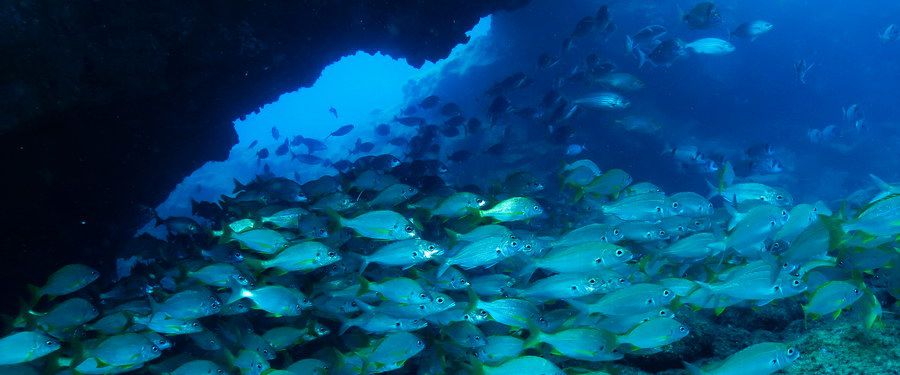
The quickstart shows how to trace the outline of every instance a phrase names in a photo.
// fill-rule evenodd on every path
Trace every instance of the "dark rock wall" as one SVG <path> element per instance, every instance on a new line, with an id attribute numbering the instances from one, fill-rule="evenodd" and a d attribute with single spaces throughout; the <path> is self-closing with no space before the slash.
<path id="1" fill-rule="evenodd" d="M 3 161 L 2 261 L 0 265 L 0 281 L 9 297 L 24 291 L 24 283 L 39 283 L 57 266 L 76 261 L 101 266 L 109 261 L 141 221 L 140 206 L 156 206 L 185 175 L 210 160 L 223 159 L 236 140 L 231 121 L 277 99 L 280 94 L 313 84 L 323 67 L 358 50 L 404 57 L 413 65 L 445 57 L 453 46 L 466 40 L 465 34 L 483 15 L 520 6 L 528 0 L 362 1 L 237 1 L 215 4 L 196 1 L 95 1 L 61 2 L 21 0 L 0 3 L 0 102 L 0 133 Z M 9 311 L 17 306 L 16 298 L 4 298 L 3 310 Z"/>

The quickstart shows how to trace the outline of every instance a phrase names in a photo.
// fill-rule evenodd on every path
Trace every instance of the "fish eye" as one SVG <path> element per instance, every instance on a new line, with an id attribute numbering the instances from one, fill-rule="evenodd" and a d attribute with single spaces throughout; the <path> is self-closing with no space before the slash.
<path id="1" fill-rule="evenodd" d="M 624 278 L 620 278 L 618 279 L 619 283 L 625 283 L 626 280 Z"/>
<path id="2" fill-rule="evenodd" d="M 243 276 L 239 276 L 237 277 L 238 281 L 245 282 L 246 280 L 247 279 Z"/>
<path id="3" fill-rule="evenodd" d="M 422 346 L 423 344 L 424 343 L 420 340 L 419 340 L 416 342 L 417 346 Z"/>
<path id="4" fill-rule="evenodd" d="M 853 292 L 855 294 L 859 294 L 859 289 L 854 289 Z"/>
<path id="5" fill-rule="evenodd" d="M 511 246 L 515 247 L 519 245 L 518 244 L 516 241 L 513 241 L 511 244 Z"/>
<path id="6" fill-rule="evenodd" d="M 425 310 L 426 306 L 424 305 L 419 305 L 419 309 L 421 310 Z"/>
<path id="7" fill-rule="evenodd" d="M 303 304 L 308 304 L 310 302 L 308 298 L 303 298 L 302 301 Z"/>
<path id="8" fill-rule="evenodd" d="M 159 350 L 158 346 L 154 345 L 151 346 L 151 351 L 154 352 L 154 353 L 159 351 Z"/>
<path id="9" fill-rule="evenodd" d="M 413 232 L 413 228 L 410 226 L 406 226 L 405 229 L 406 232 L 411 233 Z"/>
<path id="10" fill-rule="evenodd" d="M 49 340 L 44 343 L 48 346 L 53 346 L 54 344 L 55 343 L 51 340 Z"/>
<path id="11" fill-rule="evenodd" d="M 774 227 L 775 225 L 776 227 L 776 223 L 773 219 L 771 222 L 770 220 L 770 225 Z"/>
<path id="12" fill-rule="evenodd" d="M 482 310 L 479 311 L 479 314 L 483 316 L 487 316 L 487 311 L 482 309 Z"/>
<path id="13" fill-rule="evenodd" d="M 433 245 L 429 245 L 428 249 L 431 250 L 435 250 L 435 246 Z"/>
<path id="14" fill-rule="evenodd" d="M 481 205 L 485 203 L 485 201 L 484 200 L 480 198 L 476 198 L 475 201 L 478 205 Z"/>
<path id="15" fill-rule="evenodd" d="M 418 256 L 417 252 L 412 252 L 412 257 L 416 257 Z"/>
<path id="16" fill-rule="evenodd" d="M 199 323 L 197 322 L 193 322 L 192 324 L 191 322 L 191 327 L 197 328 L 198 326 L 199 328 Z"/>
<path id="17" fill-rule="evenodd" d="M 792 284 L 795 286 L 799 286 L 800 284 L 800 280 L 793 280 Z"/>
<path id="18" fill-rule="evenodd" d="M 328 257 L 333 257 L 337 254 L 336 253 L 332 251 L 333 252 L 328 252 Z"/>
<path id="19" fill-rule="evenodd" d="M 592 278 L 587 281 L 591 284 L 595 284 L 596 283 L 596 279 Z"/>
<path id="20" fill-rule="evenodd" d="M 600 239 L 602 242 L 608 242 L 607 238 L 604 234 L 604 236 L 601 236 Z"/>
<path id="21" fill-rule="evenodd" d="M 667 314 L 668 313 L 664 310 L 660 310 L 659 313 L 660 316 L 666 316 Z"/>
<path id="22" fill-rule="evenodd" d="M 787 352 L 790 356 L 791 355 L 794 353 L 794 349 L 793 348 L 789 348 Z"/>
<path id="23" fill-rule="evenodd" d="M 776 200 L 782 200 L 783 198 L 783 196 L 779 194 L 780 195 L 776 195 Z"/>
<path id="24" fill-rule="evenodd" d="M 394 326 L 398 328 L 401 327 L 401 322 L 397 321 L 399 322 L 395 322 Z"/>
<path id="25" fill-rule="evenodd" d="M 595 259 L 595 263 L 597 264 L 601 264 L 602 262 L 602 258 L 599 258 L 599 257 Z"/>
<path id="26" fill-rule="evenodd" d="M 658 206 L 656 208 L 656 212 L 659 213 L 663 212 L 662 211 L 662 208 Z"/>
<path id="27" fill-rule="evenodd" d="M 686 330 L 687 329 L 683 326 L 680 326 L 679 329 L 681 332 L 685 332 Z"/>
<path id="28" fill-rule="evenodd" d="M 671 293 L 670 291 L 666 289 L 666 290 L 663 291 L 663 295 L 665 296 L 669 296 Z"/>
<path id="29" fill-rule="evenodd" d="M 358 303 L 356 301 L 352 301 L 351 304 L 352 307 L 358 307 Z"/>
<path id="30" fill-rule="evenodd" d="M 678 208 L 679 205 L 678 202 L 673 202 L 672 205 L 673 208 Z"/>
<path id="31" fill-rule="evenodd" d="M 576 287 L 578 286 L 572 285 L 571 288 L 572 291 L 577 291 L 578 288 Z"/>
<path id="32" fill-rule="evenodd" d="M 532 250 L 532 246 L 531 244 L 527 244 L 523 247 L 525 247 L 526 251 L 528 251 Z"/>
<path id="33" fill-rule="evenodd" d="M 476 341 L 480 341 L 481 339 L 481 337 L 477 335 L 475 337 L 474 335 L 474 340 Z"/>
<path id="34" fill-rule="evenodd" d="M 648 305 L 652 305 L 654 302 L 655 301 L 651 298 L 650 298 L 646 300 L 646 302 Z"/>
<path id="35" fill-rule="evenodd" d="M 615 254 L 617 255 L 615 256 L 622 256 L 624 253 L 625 252 L 621 249 L 617 249 Z"/>
<path id="36" fill-rule="evenodd" d="M 445 300 L 441 297 L 438 297 L 436 300 L 436 301 L 438 304 L 442 304 L 444 301 Z"/>
<path id="37" fill-rule="evenodd" d="M 662 230 L 661 230 L 658 232 L 659 236 L 664 236 L 666 235 L 666 231 Z"/>
<path id="38" fill-rule="evenodd" d="M 418 296 L 421 298 L 425 298 L 428 296 L 424 293 L 422 293 Z"/>
<path id="39" fill-rule="evenodd" d="M 534 207 L 533 205 L 533 210 L 537 211 L 538 210 L 540 209 L 540 206 L 536 205 Z"/>
<path id="40" fill-rule="evenodd" d="M 617 228 L 613 230 L 613 234 L 617 236 L 620 234 L 620 230 Z"/>

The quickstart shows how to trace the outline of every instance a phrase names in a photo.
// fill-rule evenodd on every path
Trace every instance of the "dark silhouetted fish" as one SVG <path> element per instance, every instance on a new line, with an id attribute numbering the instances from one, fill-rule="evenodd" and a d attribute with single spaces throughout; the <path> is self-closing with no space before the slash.
<path id="1" fill-rule="evenodd" d="M 324 160 L 321 158 L 314 155 L 308 154 L 292 154 L 292 160 L 297 160 L 302 163 L 307 164 L 313 165 L 322 164 Z"/>
<path id="2" fill-rule="evenodd" d="M 582 37 L 588 34 L 594 27 L 596 19 L 590 16 L 586 16 L 579 20 L 575 27 L 575 28 L 571 34 L 572 37 Z"/>
<path id="3" fill-rule="evenodd" d="M 504 94 L 505 92 L 526 87 L 530 85 L 533 81 L 525 73 L 517 72 L 505 78 L 499 82 L 495 83 L 492 87 L 487 90 L 487 94 L 494 96 Z"/>
<path id="4" fill-rule="evenodd" d="M 257 152 L 257 156 L 259 160 L 265 159 L 268 158 L 269 154 L 269 150 L 267 148 L 263 148 Z"/>
<path id="5" fill-rule="evenodd" d="M 395 146 L 404 146 L 404 145 L 408 144 L 408 140 L 406 138 L 400 137 L 396 137 L 391 139 L 388 143 Z"/>
<path id="6" fill-rule="evenodd" d="M 367 153 L 371 151 L 374 147 L 374 143 L 370 142 L 362 142 L 360 138 L 358 138 L 355 143 L 354 148 L 350 152 L 350 154 Z"/>
<path id="7" fill-rule="evenodd" d="M 436 95 L 430 95 L 422 100 L 419 104 L 420 107 L 427 109 L 435 107 L 440 101 L 440 98 Z"/>
<path id="8" fill-rule="evenodd" d="M 273 138 L 273 139 L 278 140 L 280 137 L 280 133 L 277 127 L 272 127 L 271 130 L 271 134 Z"/>
<path id="9" fill-rule="evenodd" d="M 345 160 L 340 160 L 331 164 L 332 167 L 341 172 L 345 172 L 349 170 L 353 163 L 348 160 L 344 159 Z"/>
<path id="10" fill-rule="evenodd" d="M 681 16 L 690 29 L 707 29 L 721 23 L 722 19 L 714 3 L 706 1 L 698 3 L 687 13 Z"/>
<path id="11" fill-rule="evenodd" d="M 375 133 L 380 136 L 387 136 L 390 134 L 391 130 L 389 125 L 383 123 L 378 125 L 375 129 Z"/>
<path id="12" fill-rule="evenodd" d="M 303 137 L 301 141 L 307 148 L 307 153 L 311 153 L 319 151 L 326 150 L 328 146 L 323 142 L 315 139 Z"/>
<path id="13" fill-rule="evenodd" d="M 426 120 L 421 117 L 398 117 L 394 116 L 394 122 L 397 122 L 405 126 L 412 127 L 421 126 L 425 124 Z"/>
<path id="14" fill-rule="evenodd" d="M 342 136 L 347 134 L 353 130 L 355 126 L 351 124 L 347 124 L 343 126 L 332 132 L 327 136 L 326 135 L 326 139 L 332 136 Z"/>
<path id="15" fill-rule="evenodd" d="M 329 111 L 335 118 L 338 118 L 338 114 L 336 108 L 330 106 Z"/>
<path id="16" fill-rule="evenodd" d="M 257 140 L 253 140 L 249 145 L 248 148 L 254 148 L 258 143 L 258 141 Z"/>
<path id="17" fill-rule="evenodd" d="M 461 108 L 455 103 L 450 102 L 441 107 L 441 114 L 447 117 L 458 116 L 462 113 Z"/>
<path id="18" fill-rule="evenodd" d="M 668 39 L 663 41 L 658 45 L 648 54 L 646 54 L 639 49 L 637 50 L 639 55 L 640 61 L 639 66 L 643 66 L 648 61 L 649 61 L 656 65 L 668 66 L 677 59 L 686 55 L 685 44 L 679 39 Z"/>
<path id="19" fill-rule="evenodd" d="M 465 128 L 467 134 L 474 133 L 478 132 L 481 129 L 482 125 L 481 121 L 478 119 L 473 117 L 468 121 Z"/>
<path id="20" fill-rule="evenodd" d="M 276 157 L 277 156 L 282 156 L 288 153 L 289 149 L 289 140 L 285 139 L 284 143 L 277 148 L 275 152 Z"/>
<path id="21" fill-rule="evenodd" d="M 472 154 L 470 151 L 466 150 L 459 150 L 455 152 L 448 156 L 448 160 L 450 160 L 459 163 L 465 162 L 471 158 Z"/>
<path id="22" fill-rule="evenodd" d="M 506 149 L 506 145 L 504 143 L 500 142 L 493 145 L 487 148 L 485 152 L 492 155 L 498 156 L 504 154 Z"/>
<path id="23" fill-rule="evenodd" d="M 450 124 L 445 124 L 441 129 L 441 134 L 445 136 L 446 137 L 454 137 L 459 135 L 460 131 L 458 127 Z"/>
<path id="24" fill-rule="evenodd" d="M 299 146 L 299 145 L 303 144 L 303 139 L 305 138 L 301 135 L 297 135 L 291 139 L 291 145 L 294 146 Z"/>
<path id="25" fill-rule="evenodd" d="M 560 60 L 558 57 L 549 53 L 542 53 L 538 58 L 537 62 L 537 66 L 541 69 L 547 69 L 552 67 L 558 64 Z"/>
<path id="26" fill-rule="evenodd" d="M 506 113 L 511 109 L 509 100 L 503 96 L 497 96 L 492 102 L 489 107 L 488 112 L 491 122 L 491 126 L 496 125 L 505 113 Z"/>

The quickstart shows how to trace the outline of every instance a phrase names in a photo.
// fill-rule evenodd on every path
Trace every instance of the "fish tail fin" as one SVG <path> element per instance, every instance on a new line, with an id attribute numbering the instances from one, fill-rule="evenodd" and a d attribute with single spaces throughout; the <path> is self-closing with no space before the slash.
<path id="1" fill-rule="evenodd" d="M 233 182 L 234 186 L 232 193 L 236 193 L 240 191 L 246 190 L 246 185 L 245 185 L 235 178 L 233 178 Z"/>
<path id="2" fill-rule="evenodd" d="M 685 361 L 682 362 L 687 372 L 692 375 L 704 375 L 705 373 L 701 368 L 696 365 L 690 363 Z"/>
<path id="3" fill-rule="evenodd" d="M 345 226 L 347 219 L 343 218 L 338 212 L 332 209 L 328 209 L 324 211 L 330 220 L 329 221 L 332 227 L 331 229 L 335 231 Z"/>
<path id="4" fill-rule="evenodd" d="M 444 228 L 447 235 L 454 243 L 459 241 L 461 235 L 460 233 L 448 228 Z"/>
<path id="5" fill-rule="evenodd" d="M 647 55 L 640 48 L 636 48 L 635 51 L 637 51 L 639 62 L 639 69 L 641 68 L 649 61 Z"/>
<path id="6" fill-rule="evenodd" d="M 890 192 L 897 189 L 895 189 L 887 183 L 875 175 L 873 174 L 869 174 L 870 179 L 871 179 L 880 190 L 884 192 Z"/>
<path id="7" fill-rule="evenodd" d="M 370 263 L 369 258 L 368 256 L 362 256 L 361 254 L 360 258 L 362 262 L 358 271 L 358 275 L 362 275 Z"/>
<path id="8" fill-rule="evenodd" d="M 230 304 L 235 302 L 247 296 L 251 293 L 233 278 L 229 278 L 228 283 L 231 292 L 225 304 Z"/>
<path id="9" fill-rule="evenodd" d="M 249 257 L 244 258 L 244 263 L 248 265 L 251 269 L 257 272 L 262 272 L 268 268 L 266 262 L 263 260 L 258 259 Z"/>
<path id="10" fill-rule="evenodd" d="M 523 348 L 525 350 L 533 348 L 537 346 L 542 342 L 541 340 L 543 333 L 538 325 L 532 321 L 529 321 L 527 327 L 529 334 L 528 338 L 524 341 Z"/>
<path id="11" fill-rule="evenodd" d="M 366 278 L 361 275 L 358 275 L 357 278 L 360 286 L 358 291 L 357 292 L 357 296 L 361 296 L 371 291 L 371 284 Z"/>
<path id="12" fill-rule="evenodd" d="M 44 295 L 44 294 L 40 287 L 31 284 L 27 284 L 27 289 L 29 293 L 30 298 L 27 302 L 28 306 L 33 306 L 37 304 Z"/>
<path id="13" fill-rule="evenodd" d="M 441 276 L 453 265 L 448 261 L 446 261 L 440 265 L 437 271 L 436 276 L 440 277 Z"/>
<path id="14" fill-rule="evenodd" d="M 356 326 L 356 319 L 347 319 L 342 322 L 338 332 L 339 337 L 340 336 L 344 335 L 344 333 L 354 326 Z"/>

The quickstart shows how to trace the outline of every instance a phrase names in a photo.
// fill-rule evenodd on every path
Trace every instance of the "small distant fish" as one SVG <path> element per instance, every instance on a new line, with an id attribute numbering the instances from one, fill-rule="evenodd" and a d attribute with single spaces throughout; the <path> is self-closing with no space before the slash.
<path id="1" fill-rule="evenodd" d="M 253 140 L 249 145 L 248 148 L 254 148 L 258 143 L 258 141 L 257 140 Z"/>
<path id="2" fill-rule="evenodd" d="M 631 74 L 623 72 L 612 72 L 599 77 L 593 81 L 610 89 L 626 91 L 636 91 L 641 89 L 646 85 L 642 81 L 635 76 Z"/>
<path id="3" fill-rule="evenodd" d="M 572 102 L 578 106 L 582 106 L 593 109 L 608 110 L 621 110 L 626 108 L 630 105 L 630 101 L 618 94 L 611 92 L 601 92 L 576 100 Z"/>
<path id="4" fill-rule="evenodd" d="M 427 122 L 424 118 L 420 117 L 398 117 L 394 116 L 394 122 L 397 122 L 405 126 L 414 127 L 418 127 L 423 125 Z"/>
<path id="5" fill-rule="evenodd" d="M 275 152 L 276 157 L 277 156 L 282 156 L 288 153 L 289 149 L 289 140 L 285 139 L 284 143 L 277 148 Z"/>
<path id="6" fill-rule="evenodd" d="M 766 21 L 760 20 L 749 22 L 747 22 L 740 25 L 730 34 L 732 38 L 736 37 L 754 40 L 761 35 L 767 33 L 773 29 L 774 25 Z"/>
<path id="7" fill-rule="evenodd" d="M 396 137 L 392 139 L 388 142 L 388 143 L 395 146 L 404 146 L 408 144 L 408 140 L 406 138 L 400 137 Z"/>
<path id="8" fill-rule="evenodd" d="M 307 147 L 307 153 L 311 153 L 325 150 L 329 147 L 323 142 L 312 138 L 307 138 L 303 137 L 305 138 L 301 138 L 301 143 Z"/>
<path id="9" fill-rule="evenodd" d="M 721 23 L 722 19 L 714 3 L 706 1 L 697 4 L 687 13 L 682 16 L 683 21 L 692 29 L 708 29 Z"/>
<path id="10" fill-rule="evenodd" d="M 547 53 L 543 53 L 538 57 L 537 66 L 541 69 L 547 69 L 552 67 L 558 64 L 560 60 L 557 56 Z"/>
<path id="11" fill-rule="evenodd" d="M 256 153 L 258 160 L 262 160 L 268 158 L 269 154 L 269 150 L 266 148 L 264 148 L 260 150 Z"/>
<path id="12" fill-rule="evenodd" d="M 493 126 L 497 124 L 502 116 L 511 110 L 509 99 L 503 96 L 497 96 L 491 103 L 488 109 L 489 114 L 491 119 L 491 125 Z"/>
<path id="13" fill-rule="evenodd" d="M 889 43 L 900 39 L 900 28 L 896 27 L 895 24 L 889 24 L 885 29 L 885 30 L 878 35 L 879 39 L 884 43 Z"/>
<path id="14" fill-rule="evenodd" d="M 273 139 L 278 140 L 280 137 L 280 133 L 277 127 L 272 127 L 271 130 L 271 134 L 273 138 Z"/>
<path id="15" fill-rule="evenodd" d="M 503 154 L 504 153 L 506 149 L 506 145 L 505 144 L 501 142 L 488 147 L 485 152 L 489 154 L 498 156 Z"/>
<path id="16" fill-rule="evenodd" d="M 350 124 L 345 124 L 347 125 L 342 126 L 325 137 L 326 139 L 332 136 L 336 136 L 336 137 L 345 135 L 352 131 L 354 129 L 354 125 Z"/>
<path id="17" fill-rule="evenodd" d="M 524 72 L 517 72 L 492 85 L 487 91 L 487 94 L 496 96 L 501 95 L 509 91 L 526 87 L 533 83 L 533 80 L 528 77 Z"/>
<path id="18" fill-rule="evenodd" d="M 573 39 L 570 37 L 568 37 L 563 40 L 561 47 L 561 51 L 563 54 L 569 52 L 572 48 L 573 43 Z"/>
<path id="19" fill-rule="evenodd" d="M 330 106 L 329 111 L 335 118 L 338 118 L 338 114 L 336 108 Z"/>
<path id="20" fill-rule="evenodd" d="M 314 155 L 308 154 L 292 154 L 292 160 L 297 160 L 302 163 L 307 164 L 313 165 L 322 164 L 325 160 Z"/>
<path id="21" fill-rule="evenodd" d="M 567 147 L 566 154 L 568 156 L 575 156 L 580 154 L 587 149 L 585 145 L 573 144 L 572 144 Z"/>
<path id="22" fill-rule="evenodd" d="M 847 107 L 842 109 L 844 119 L 850 124 L 857 130 L 861 130 L 863 126 L 865 118 L 863 112 L 858 104 L 852 104 Z"/>
<path id="23" fill-rule="evenodd" d="M 441 109 L 441 114 L 447 117 L 452 117 L 461 115 L 462 111 L 460 107 L 455 103 L 446 103 Z"/>
<path id="24" fill-rule="evenodd" d="M 466 124 L 466 130 L 467 134 L 471 133 L 475 133 L 479 131 L 481 128 L 482 124 L 480 120 L 476 118 L 471 118 Z"/>
<path id="25" fill-rule="evenodd" d="M 798 80 L 801 84 L 806 84 L 806 80 L 808 72 L 814 67 L 815 63 L 808 64 L 805 59 L 801 59 L 796 61 L 794 65 L 794 69 Z"/>
<path id="26" fill-rule="evenodd" d="M 420 100 L 419 106 L 424 109 L 427 109 L 435 107 L 440 101 L 440 100 L 439 96 L 435 95 L 430 95 L 422 100 L 421 102 Z"/>
<path id="27" fill-rule="evenodd" d="M 448 160 L 450 160 L 459 163 L 465 162 L 471 158 L 472 154 L 470 151 L 464 150 L 459 150 L 448 156 Z"/>
<path id="28" fill-rule="evenodd" d="M 375 133 L 380 136 L 387 136 L 389 135 L 391 130 L 389 125 L 384 123 L 378 125 L 375 129 Z"/>
<path id="29" fill-rule="evenodd" d="M 686 44 L 685 48 L 693 51 L 698 54 L 719 55 L 729 54 L 735 50 L 735 47 L 730 43 L 724 40 L 716 38 L 702 38 Z"/>
<path id="30" fill-rule="evenodd" d="M 362 142 L 360 138 L 358 138 L 355 143 L 354 147 L 350 152 L 350 154 L 365 153 L 371 152 L 375 145 L 371 142 Z"/>
<path id="31" fill-rule="evenodd" d="M 587 35 L 592 29 L 593 31 L 595 21 L 596 21 L 594 17 L 588 16 L 584 17 L 577 23 L 575 28 L 571 34 L 572 37 L 581 37 Z"/>
<path id="32" fill-rule="evenodd" d="M 637 51 L 639 60 L 639 67 L 641 67 L 648 61 L 655 65 L 668 66 L 672 64 L 676 60 L 686 54 L 684 42 L 679 39 L 668 39 L 661 42 L 648 54 L 640 49 L 634 49 Z"/>

